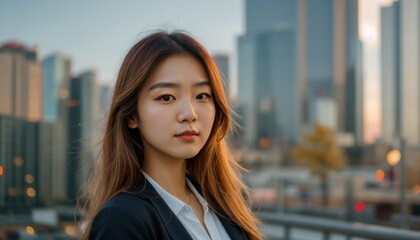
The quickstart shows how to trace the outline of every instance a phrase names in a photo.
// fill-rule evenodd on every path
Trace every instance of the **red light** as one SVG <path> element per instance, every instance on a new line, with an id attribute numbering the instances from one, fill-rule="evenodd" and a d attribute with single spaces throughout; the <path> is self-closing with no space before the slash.
<path id="1" fill-rule="evenodd" d="M 363 212 L 365 209 L 365 204 L 362 202 L 360 201 L 356 203 L 354 207 L 354 210 L 357 212 Z"/>

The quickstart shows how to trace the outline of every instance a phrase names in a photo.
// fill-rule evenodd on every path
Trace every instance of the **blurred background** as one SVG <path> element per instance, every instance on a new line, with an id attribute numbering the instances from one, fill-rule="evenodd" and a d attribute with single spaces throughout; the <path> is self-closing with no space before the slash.
<path id="1" fill-rule="evenodd" d="M 81 217 L 75 203 L 88 178 L 92 164 L 99 150 L 99 144 L 117 73 L 123 58 L 131 46 L 144 35 L 155 29 L 173 30 L 180 29 L 188 31 L 206 46 L 219 66 L 232 107 L 240 114 L 233 116 L 239 125 L 228 138 L 236 160 L 251 171 L 243 176 L 251 191 L 251 207 L 263 221 L 261 228 L 267 239 L 420 239 L 420 40 L 420 0 L 253 0 L 173 1 L 167 0 L 145 1 L 55 1 L 51 0 L 15 1 L 0 0 L 0 239 L 75 239 L 80 231 L 75 221 Z"/>

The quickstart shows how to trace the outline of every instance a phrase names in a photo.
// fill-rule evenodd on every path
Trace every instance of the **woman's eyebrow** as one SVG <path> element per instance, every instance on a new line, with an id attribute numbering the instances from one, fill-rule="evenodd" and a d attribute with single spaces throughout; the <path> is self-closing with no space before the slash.
<path id="1" fill-rule="evenodd" d="M 209 81 L 207 80 L 200 82 L 194 84 L 194 87 L 198 87 L 205 86 L 211 87 L 211 85 Z"/>
<path id="2" fill-rule="evenodd" d="M 168 82 L 161 82 L 157 83 L 151 86 L 148 90 L 151 91 L 157 88 L 177 88 L 181 87 L 177 84 Z"/>
<path id="3" fill-rule="evenodd" d="M 151 91 L 157 88 L 180 88 L 180 85 L 175 83 L 167 82 L 159 82 L 151 86 L 148 90 Z M 209 87 L 211 86 L 209 81 L 207 80 L 200 82 L 194 84 L 193 87 L 209 86 Z"/>

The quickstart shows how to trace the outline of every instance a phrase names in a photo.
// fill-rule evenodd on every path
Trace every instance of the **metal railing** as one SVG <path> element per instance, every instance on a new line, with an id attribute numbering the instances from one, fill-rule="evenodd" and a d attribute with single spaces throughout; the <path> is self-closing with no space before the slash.
<path id="1" fill-rule="evenodd" d="M 347 240 L 353 237 L 364 238 L 375 240 L 420 240 L 420 232 L 413 231 L 367 224 L 359 223 L 353 223 L 315 217 L 311 217 L 293 214 L 283 213 L 270 213 L 262 212 L 257 214 L 263 223 L 271 225 L 280 226 L 284 228 L 283 234 L 274 236 L 269 236 L 278 239 L 291 240 L 291 229 L 301 229 L 317 231 L 322 233 L 322 238 L 325 240 L 329 240 L 332 234 L 338 234 L 346 236 Z"/>

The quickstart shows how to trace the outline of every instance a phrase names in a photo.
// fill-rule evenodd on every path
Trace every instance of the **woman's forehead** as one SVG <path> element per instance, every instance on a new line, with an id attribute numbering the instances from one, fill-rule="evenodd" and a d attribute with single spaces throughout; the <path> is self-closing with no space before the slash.
<path id="1" fill-rule="evenodd" d="M 180 55 L 173 55 L 168 57 L 159 63 L 149 75 L 145 81 L 144 88 L 166 87 L 175 87 L 179 85 L 187 84 L 197 86 L 211 86 L 211 82 L 209 78 L 206 70 L 202 63 L 194 57 L 186 54 Z"/>

